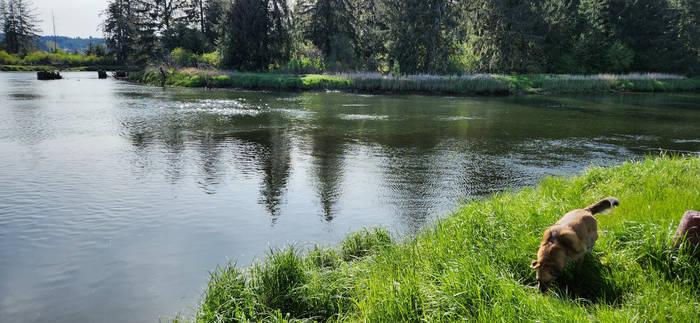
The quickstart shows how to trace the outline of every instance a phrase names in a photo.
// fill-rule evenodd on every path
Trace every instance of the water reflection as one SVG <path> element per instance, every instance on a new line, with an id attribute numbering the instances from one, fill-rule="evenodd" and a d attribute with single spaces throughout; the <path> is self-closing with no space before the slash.
<path id="1" fill-rule="evenodd" d="M 343 197 L 349 161 L 355 159 L 356 147 L 377 147 L 375 161 L 382 179 L 379 200 L 391 206 L 409 231 L 419 228 L 436 212 L 444 211 L 446 205 L 454 205 L 459 198 L 471 199 L 498 190 L 521 186 L 544 175 L 574 172 L 589 163 L 605 163 L 654 150 L 659 145 L 675 150 L 682 145 L 686 151 L 697 151 L 697 143 L 690 139 L 668 139 L 657 131 L 668 127 L 657 123 L 657 117 L 669 123 L 696 117 L 688 106 L 694 106 L 685 98 L 676 98 L 669 104 L 685 107 L 680 116 L 655 107 L 661 101 L 651 96 L 601 99 L 597 102 L 575 97 L 516 97 L 497 100 L 424 97 L 420 96 L 361 96 L 335 93 L 267 94 L 256 92 L 226 92 L 166 91 L 148 94 L 141 93 L 144 88 L 135 88 L 136 95 L 122 89 L 118 96 L 126 99 L 127 109 L 119 110 L 120 123 L 134 148 L 136 169 L 143 169 L 142 176 L 162 167 L 167 181 L 176 186 L 188 172 L 186 168 L 192 163 L 199 169 L 196 182 L 205 194 L 217 194 L 221 185 L 232 177 L 257 179 L 259 188 L 258 201 L 265 209 L 273 226 L 284 212 L 289 179 L 294 170 L 291 162 L 304 156 L 309 156 L 308 180 L 314 192 L 322 221 L 330 222 L 339 214 L 338 203 Z M 675 129 L 676 138 L 694 138 L 687 128 Z M 637 114 L 640 105 L 645 105 L 644 114 Z M 630 114 L 638 115 L 630 121 Z M 163 160 L 163 165 L 152 162 Z"/>
<path id="2" fill-rule="evenodd" d="M 345 164 L 346 145 L 342 137 L 334 133 L 330 133 L 320 130 L 316 130 L 309 138 L 311 142 L 312 149 L 312 155 L 314 159 L 312 176 L 316 183 L 315 186 L 316 192 L 321 204 L 322 216 L 325 221 L 332 221 L 336 210 L 336 204 L 340 198 L 342 193 L 342 181 Z"/>

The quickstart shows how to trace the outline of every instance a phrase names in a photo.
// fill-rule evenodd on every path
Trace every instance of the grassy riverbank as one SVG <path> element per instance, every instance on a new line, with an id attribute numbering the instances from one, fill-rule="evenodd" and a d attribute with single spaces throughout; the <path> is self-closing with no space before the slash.
<path id="1" fill-rule="evenodd" d="M 621 91 L 638 92 L 683 91 L 700 91 L 700 77 L 690 78 L 666 74 L 594 75 L 585 76 L 571 75 L 508 75 L 480 74 L 460 76 L 438 76 L 428 75 L 388 76 L 376 73 L 334 74 L 313 74 L 245 73 L 185 69 L 168 73 L 165 85 L 185 87 L 234 88 L 294 91 L 303 90 L 337 90 L 368 93 L 431 93 L 477 95 L 498 95 L 551 92 L 560 93 L 595 93 Z M 153 85 L 161 85 L 162 75 L 157 71 L 150 71 L 131 74 L 132 81 Z"/>
<path id="2" fill-rule="evenodd" d="M 214 272 L 196 316 L 199 322 L 227 322 L 239 320 L 274 321 L 297 319 L 382 322 L 475 320 L 480 321 L 648 321 L 691 322 L 700 317 L 700 261 L 688 249 L 679 251 L 672 247 L 671 236 L 685 209 L 700 209 L 700 158 L 658 157 L 609 168 L 592 167 L 576 178 L 546 178 L 537 187 L 497 194 L 487 199 L 468 202 L 454 213 L 437 222 L 413 238 L 394 242 L 384 230 L 370 230 L 351 235 L 337 248 L 318 248 L 303 252 L 295 248 L 274 251 L 265 259 L 246 269 L 229 266 Z M 536 253 L 543 230 L 568 210 L 583 207 L 605 196 L 617 196 L 622 204 L 610 213 L 598 216 L 600 237 L 591 256 L 587 256 L 582 264 L 568 267 L 564 275 L 546 296 L 536 292 L 534 274 L 529 265 Z"/>

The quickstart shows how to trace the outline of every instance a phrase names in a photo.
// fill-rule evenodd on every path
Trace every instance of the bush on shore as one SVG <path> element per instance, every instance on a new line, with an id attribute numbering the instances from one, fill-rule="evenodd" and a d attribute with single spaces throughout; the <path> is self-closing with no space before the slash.
<path id="1" fill-rule="evenodd" d="M 70 54 L 60 51 L 56 53 L 49 53 L 38 51 L 29 54 L 23 57 L 19 57 L 15 55 L 9 54 L 4 50 L 0 52 L 0 65 L 44 66 L 74 67 L 87 66 L 114 66 L 119 65 L 114 57 L 108 56 L 102 56 L 100 57 L 92 55 Z"/>
<path id="2" fill-rule="evenodd" d="M 337 249 L 318 247 L 306 252 L 293 248 L 272 251 L 267 257 L 246 270 L 230 265 L 213 273 L 195 319 L 202 322 L 261 321 L 379 321 L 384 322 L 427 321 L 434 322 L 464 320 L 487 321 L 655 321 L 690 322 L 700 317 L 700 258 L 698 252 L 687 247 L 675 248 L 671 236 L 685 209 L 700 209 L 700 158 L 661 156 L 607 168 L 591 167 L 580 176 L 546 178 L 536 187 L 513 192 L 498 193 L 486 199 L 467 202 L 457 211 L 426 228 L 416 236 L 401 242 L 391 241 L 387 232 L 378 228 L 349 236 Z M 583 207 L 606 196 L 618 197 L 621 205 L 610 213 L 597 215 L 600 236 L 593 253 L 585 258 L 582 263 L 569 265 L 549 294 L 541 295 L 535 287 L 535 276 L 529 265 L 536 253 L 543 231 L 568 210 Z"/>
<path id="3" fill-rule="evenodd" d="M 170 52 L 170 60 L 173 65 L 180 68 L 194 68 L 198 67 L 203 68 L 217 68 L 221 66 L 221 54 L 217 51 L 200 55 L 196 54 L 189 50 L 177 47 Z"/>

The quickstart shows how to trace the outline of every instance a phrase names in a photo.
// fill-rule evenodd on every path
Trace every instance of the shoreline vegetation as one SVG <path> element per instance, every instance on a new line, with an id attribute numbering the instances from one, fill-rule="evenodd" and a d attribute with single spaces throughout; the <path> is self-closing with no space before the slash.
<path id="1" fill-rule="evenodd" d="M 111 56 L 106 56 L 106 52 L 103 56 L 98 56 L 90 54 L 70 54 L 62 51 L 51 53 L 37 51 L 23 56 L 12 54 L 0 49 L 0 71 L 21 71 L 25 72 L 40 71 L 97 71 L 101 70 L 114 71 L 136 70 L 136 67 L 130 67 L 120 63 Z"/>
<path id="2" fill-rule="evenodd" d="M 108 65 L 91 65 L 87 66 L 67 67 L 58 66 L 42 65 L 33 65 L 29 66 L 25 65 L 0 65 L 0 72 L 30 72 L 53 71 L 124 71 L 135 70 L 127 66 L 122 66 L 118 65 L 114 66 Z"/>
<path id="3" fill-rule="evenodd" d="M 673 232 L 685 210 L 700 208 L 700 191 L 695 187 L 700 180 L 700 158 L 662 155 L 611 167 L 591 167 L 577 177 L 547 177 L 535 187 L 509 192 L 497 193 L 485 199 L 468 201 L 452 214 L 438 220 L 415 236 L 397 241 L 384 229 L 370 229 L 350 235 L 335 248 L 316 246 L 309 250 L 292 247 L 270 251 L 267 257 L 246 268 L 227 265 L 213 272 L 194 320 L 199 322 L 266 321 L 374 321 L 389 322 L 420 321 L 435 322 L 465 320 L 488 321 L 656 321 L 689 322 L 700 318 L 700 261 L 697 252 L 684 245 L 676 249 L 672 240 Z M 621 205 L 610 213 L 597 215 L 600 237 L 591 255 L 587 255 L 581 263 L 570 265 L 546 296 L 537 292 L 534 272 L 528 266 L 536 254 L 543 231 L 567 211 L 585 206 L 606 196 L 618 196 Z"/>
<path id="4" fill-rule="evenodd" d="M 365 93 L 425 93 L 471 95 L 499 95 L 549 93 L 579 93 L 696 91 L 700 90 L 700 77 L 689 78 L 675 74 L 651 73 L 579 75 L 551 74 L 526 74 L 514 75 L 492 74 L 474 74 L 454 76 L 430 75 L 386 75 L 379 73 L 296 74 L 273 73 L 237 72 L 188 68 L 176 70 L 172 69 L 166 73 L 165 86 L 200 88 L 235 88 L 256 90 L 298 91 L 315 90 L 335 90 Z M 163 84 L 163 75 L 158 69 L 150 68 L 145 71 L 130 73 L 130 81 L 159 86 Z"/>

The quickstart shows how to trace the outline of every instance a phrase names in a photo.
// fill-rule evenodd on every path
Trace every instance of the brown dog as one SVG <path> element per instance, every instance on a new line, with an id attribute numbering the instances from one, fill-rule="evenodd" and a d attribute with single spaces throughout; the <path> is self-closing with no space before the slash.
<path id="1" fill-rule="evenodd" d="M 558 221 L 546 230 L 538 251 L 537 260 L 532 261 L 531 268 L 535 269 L 539 290 L 544 293 L 554 279 L 560 276 L 565 266 L 568 262 L 582 259 L 584 253 L 591 253 L 598 237 L 597 230 L 597 222 L 594 215 L 619 205 L 619 201 L 613 197 L 609 197 L 582 209 L 572 210 L 567 213 Z"/>

